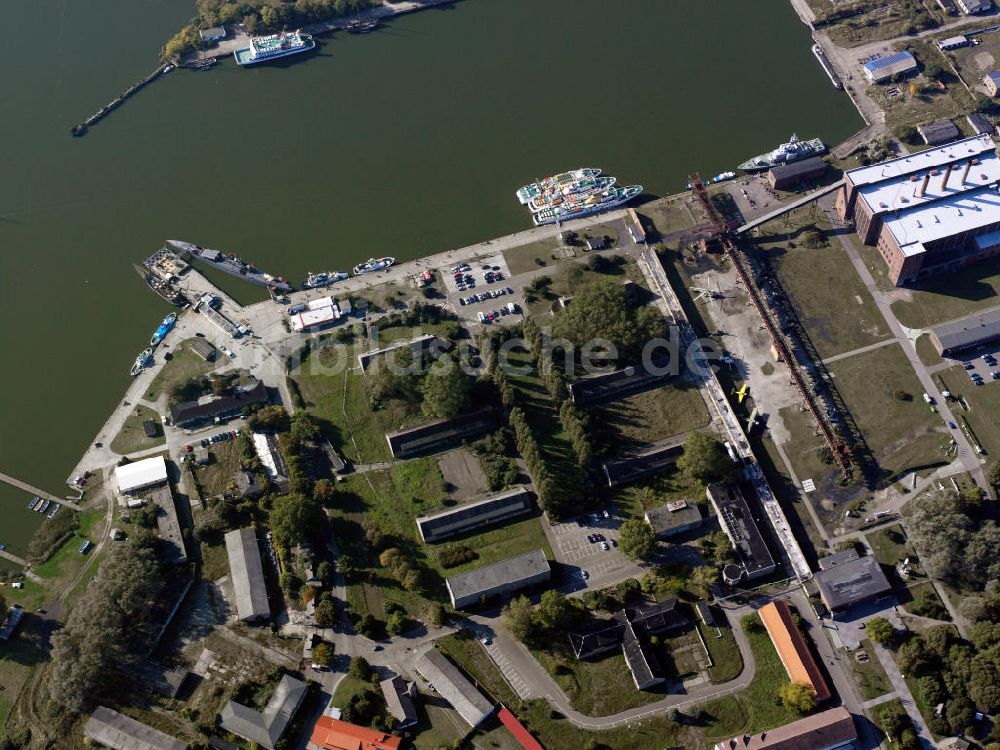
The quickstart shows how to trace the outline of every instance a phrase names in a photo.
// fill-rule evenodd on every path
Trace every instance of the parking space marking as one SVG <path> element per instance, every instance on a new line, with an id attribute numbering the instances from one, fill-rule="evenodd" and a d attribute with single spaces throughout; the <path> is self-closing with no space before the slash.
<path id="1" fill-rule="evenodd" d="M 529 697 L 531 692 L 527 684 L 517 673 L 510 661 L 499 647 L 495 643 L 488 646 L 483 645 L 485 649 L 511 687 L 520 699 L 525 699 Z"/>

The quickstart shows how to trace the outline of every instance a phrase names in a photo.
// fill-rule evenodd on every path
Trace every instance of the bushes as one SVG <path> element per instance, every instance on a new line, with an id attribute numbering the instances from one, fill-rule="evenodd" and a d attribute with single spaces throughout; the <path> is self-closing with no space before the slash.
<path id="1" fill-rule="evenodd" d="M 470 445 L 470 449 L 478 456 L 485 472 L 489 489 L 493 491 L 498 491 L 517 481 L 520 472 L 514 459 L 510 456 L 513 446 L 513 437 L 510 429 L 505 427 Z"/>
<path id="2" fill-rule="evenodd" d="M 34 534 L 29 545 L 27 554 L 30 562 L 38 564 L 45 561 L 57 550 L 59 546 L 75 532 L 79 525 L 77 513 L 67 511 L 56 514 L 53 518 L 45 521 Z"/>
<path id="3" fill-rule="evenodd" d="M 444 548 L 438 552 L 438 560 L 440 565 L 445 568 L 452 568 L 474 560 L 478 557 L 476 551 L 466 545 L 457 545 Z"/>

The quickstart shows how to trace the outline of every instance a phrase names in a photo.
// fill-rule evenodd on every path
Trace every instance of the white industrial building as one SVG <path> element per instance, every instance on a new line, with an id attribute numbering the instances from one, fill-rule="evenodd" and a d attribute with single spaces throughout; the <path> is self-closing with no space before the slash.
<path id="1" fill-rule="evenodd" d="M 156 456 L 151 458 L 141 460 L 119 466 L 115 470 L 115 481 L 121 494 L 128 494 L 164 483 L 168 480 L 166 464 L 163 456 Z"/>

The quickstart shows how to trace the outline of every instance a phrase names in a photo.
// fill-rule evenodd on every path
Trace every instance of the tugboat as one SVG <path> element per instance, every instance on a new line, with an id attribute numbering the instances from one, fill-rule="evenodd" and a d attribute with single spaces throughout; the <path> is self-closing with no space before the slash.
<path id="1" fill-rule="evenodd" d="M 802 142 L 794 133 L 789 141 L 780 145 L 772 151 L 754 157 L 739 165 L 738 169 L 748 172 L 762 171 L 778 165 L 787 164 L 809 157 L 825 153 L 827 149 L 820 139 L 814 139 Z"/>
<path id="2" fill-rule="evenodd" d="M 153 348 L 147 348 L 138 355 L 129 373 L 134 377 L 140 374 L 153 354 Z"/>
<path id="3" fill-rule="evenodd" d="M 150 346 L 155 347 L 161 342 L 173 327 L 177 319 L 177 313 L 171 312 L 154 332 L 150 341 Z"/>
<path id="4" fill-rule="evenodd" d="M 380 271 L 388 268 L 395 263 L 395 258 L 391 257 L 376 258 L 371 258 L 364 263 L 356 265 L 353 270 L 354 275 L 360 275 Z"/>

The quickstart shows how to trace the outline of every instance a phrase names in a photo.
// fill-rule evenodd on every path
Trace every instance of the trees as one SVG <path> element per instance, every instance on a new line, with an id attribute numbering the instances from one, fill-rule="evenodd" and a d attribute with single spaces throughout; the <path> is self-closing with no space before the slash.
<path id="1" fill-rule="evenodd" d="M 576 618 L 579 613 L 575 607 L 563 593 L 550 589 L 543 593 L 540 601 L 540 605 L 537 614 L 537 621 L 541 626 L 553 630 L 562 630 L 571 624 Z"/>
<path id="2" fill-rule="evenodd" d="M 439 419 L 450 418 L 460 413 L 470 405 L 470 398 L 472 381 L 458 366 L 452 366 L 442 373 L 433 370 L 427 373 L 420 386 L 420 392 L 423 397 L 422 410 L 426 416 Z"/>
<path id="3" fill-rule="evenodd" d="M 715 567 L 702 566 L 694 569 L 690 578 L 690 584 L 698 593 L 702 598 L 710 598 L 713 585 L 717 583 L 719 579 L 719 569 Z"/>
<path id="4" fill-rule="evenodd" d="M 625 554 L 634 559 L 646 559 L 652 554 L 656 546 L 656 539 L 654 531 L 649 524 L 642 520 L 633 518 L 626 521 L 622 524 L 619 530 L 618 540 L 622 550 Z"/>
<path id="5" fill-rule="evenodd" d="M 368 661 L 363 657 L 359 656 L 355 656 L 351 658 L 348 672 L 350 676 L 364 682 L 370 682 L 375 674 L 374 670 Z"/>
<path id="6" fill-rule="evenodd" d="M 866 631 L 870 639 L 875 642 L 884 645 L 891 643 L 895 636 L 895 629 L 891 623 L 887 618 L 880 616 L 871 618 L 867 623 Z"/>
<path id="7" fill-rule="evenodd" d="M 907 517 L 911 543 L 916 547 L 925 571 L 930 577 L 959 577 L 962 571 L 965 548 L 969 545 L 971 537 L 971 520 L 954 507 L 954 501 L 944 493 L 916 498 L 909 502 L 903 511 Z"/>
<path id="8" fill-rule="evenodd" d="M 618 349 L 619 358 L 634 361 L 641 353 L 644 345 L 652 339 L 665 337 L 665 326 L 662 316 L 654 308 L 644 307 L 637 309 L 631 305 L 621 284 L 608 280 L 585 284 L 576 291 L 573 302 L 556 319 L 553 327 L 556 335 L 569 340 L 578 346 L 601 340 L 609 341 Z"/>
<path id="9" fill-rule="evenodd" d="M 325 628 L 333 627 L 336 623 L 336 608 L 334 602 L 329 598 L 323 598 L 316 606 L 314 612 L 314 620 L 317 626 Z"/>
<path id="10" fill-rule="evenodd" d="M 334 648 L 329 644 L 325 642 L 320 642 L 312 649 L 312 662 L 326 668 L 332 665 L 334 657 Z"/>
<path id="11" fill-rule="evenodd" d="M 313 498 L 294 493 L 277 498 L 270 515 L 270 525 L 275 541 L 281 546 L 287 549 L 302 541 L 315 537 L 318 530 L 322 528 L 326 516 L 320 504 Z"/>
<path id="12" fill-rule="evenodd" d="M 323 478 L 318 480 L 314 483 L 312 493 L 315 500 L 325 506 L 331 504 L 336 496 L 336 492 L 334 484 L 331 480 Z"/>
<path id="13" fill-rule="evenodd" d="M 721 443 L 711 434 L 704 432 L 697 431 L 691 433 L 685 442 L 683 455 L 679 458 L 677 464 L 678 468 L 691 478 L 702 483 L 714 482 L 729 476 L 733 471 L 734 466 Z"/>
<path id="14" fill-rule="evenodd" d="M 724 531 L 716 530 L 701 536 L 695 543 L 706 562 L 720 567 L 735 560 L 735 553 L 729 540 Z"/>
<path id="15" fill-rule="evenodd" d="M 288 414 L 284 407 L 276 405 L 263 407 L 251 415 L 247 420 L 248 425 L 253 431 L 260 432 L 283 432 L 289 430 L 291 422 Z"/>
<path id="16" fill-rule="evenodd" d="M 531 603 L 524 595 L 512 599 L 503 610 L 504 624 L 514 637 L 522 641 L 529 641 L 536 632 L 536 624 Z"/>
<path id="17" fill-rule="evenodd" d="M 809 713 L 815 706 L 815 693 L 813 689 L 807 685 L 794 682 L 789 682 L 780 687 L 778 693 L 778 697 L 785 706 L 802 714 Z"/>

